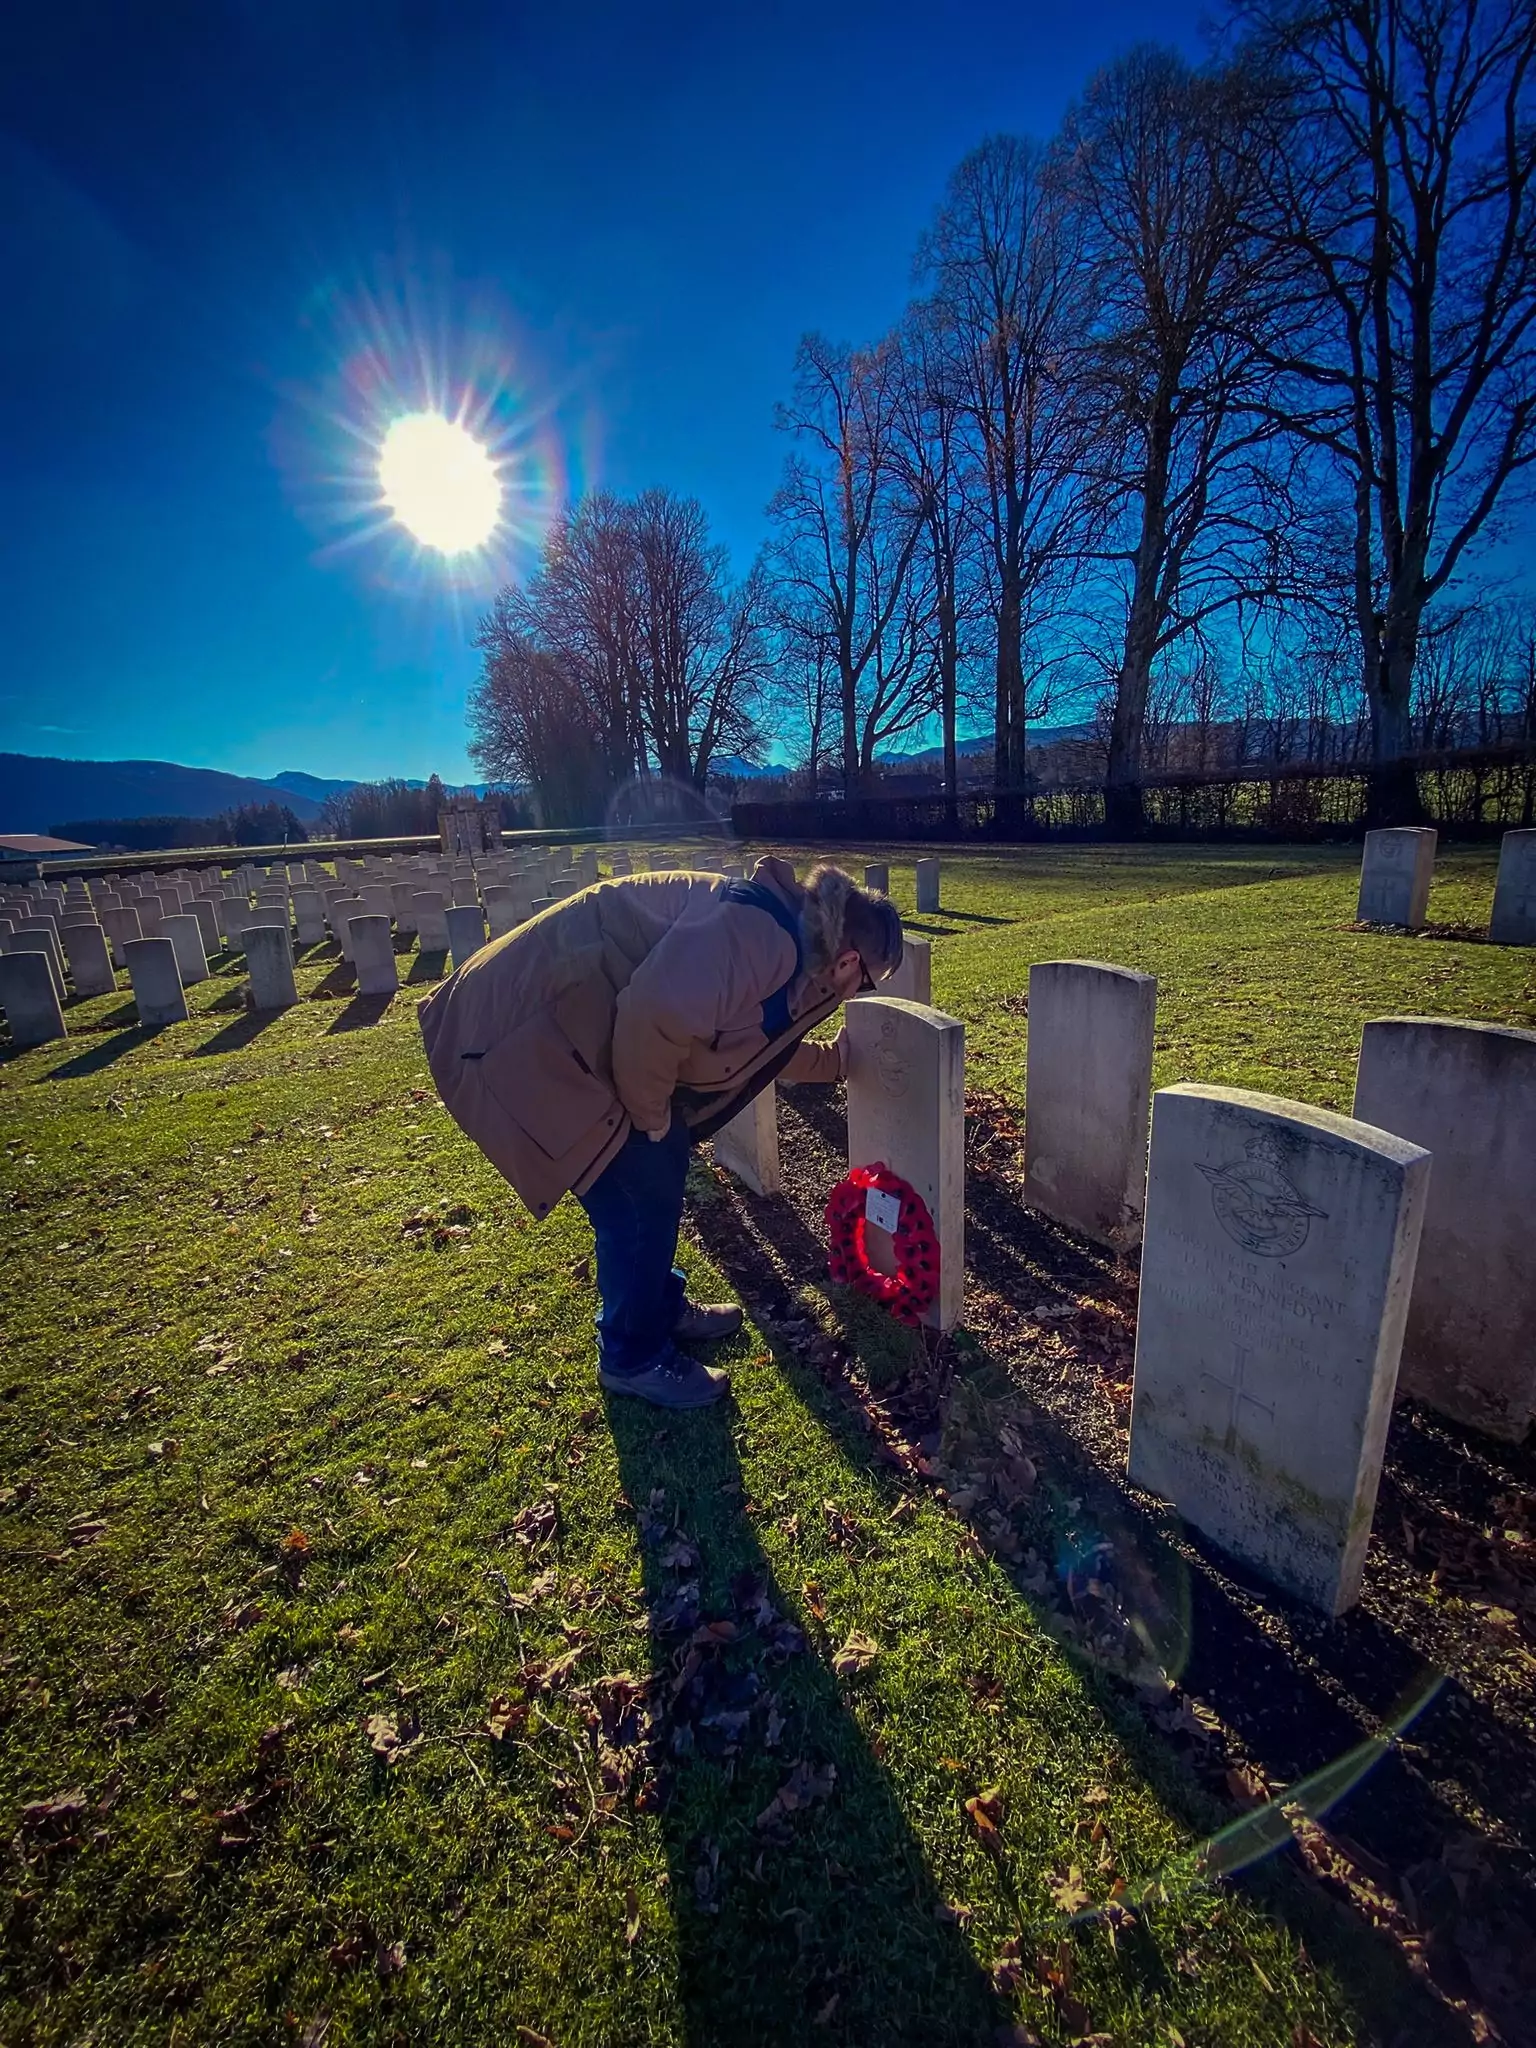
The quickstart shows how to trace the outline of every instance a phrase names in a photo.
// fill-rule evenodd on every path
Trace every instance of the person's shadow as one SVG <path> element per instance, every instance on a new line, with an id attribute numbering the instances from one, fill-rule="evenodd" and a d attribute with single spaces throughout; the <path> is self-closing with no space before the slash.
<path id="1" fill-rule="evenodd" d="M 972 2044 L 989 2040 L 1008 2016 L 957 1927 L 943 1923 L 943 1902 L 879 1761 L 841 1699 L 815 1618 L 777 1585 L 750 1521 L 732 1430 L 739 1414 L 731 1402 L 703 1412 L 671 1414 L 611 1396 L 606 1402 L 625 1492 L 638 1514 L 650 1635 L 648 1800 L 660 1803 L 687 2041 L 699 2048 L 726 2043 Z"/>

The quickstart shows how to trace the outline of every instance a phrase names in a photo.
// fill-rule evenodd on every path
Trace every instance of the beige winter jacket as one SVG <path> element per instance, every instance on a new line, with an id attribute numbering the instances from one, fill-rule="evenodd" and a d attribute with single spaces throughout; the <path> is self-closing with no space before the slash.
<path id="1" fill-rule="evenodd" d="M 670 871 L 597 884 L 566 900 L 472 956 L 418 1008 L 429 1063 L 446 1108 L 541 1219 L 567 1191 L 585 1192 L 635 1128 L 659 1131 L 677 1113 L 692 1127 L 716 1124 L 735 1099 L 746 1102 L 765 1069 L 793 1081 L 835 1081 L 839 1067 L 834 1046 L 800 1044 L 805 1032 L 837 1010 L 839 1000 L 824 974 L 797 973 L 792 937 L 763 908 L 729 901 L 720 877 Z M 804 896 L 788 863 L 765 858 L 752 873 L 798 919 Z M 765 1031 L 763 1005 L 792 979 L 785 1030 Z"/>

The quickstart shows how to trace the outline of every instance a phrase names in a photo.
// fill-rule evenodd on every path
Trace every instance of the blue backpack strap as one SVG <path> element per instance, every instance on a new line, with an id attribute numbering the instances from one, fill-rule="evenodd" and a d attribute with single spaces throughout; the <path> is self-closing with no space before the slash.
<path id="1" fill-rule="evenodd" d="M 791 1028 L 792 1020 L 789 1009 L 789 992 L 801 973 L 803 956 L 798 917 L 772 891 L 759 883 L 733 880 L 726 883 L 721 892 L 722 900 L 760 909 L 768 914 L 791 939 L 795 949 L 795 964 L 790 978 L 762 1003 L 762 1028 L 769 1039 L 777 1038 Z"/>

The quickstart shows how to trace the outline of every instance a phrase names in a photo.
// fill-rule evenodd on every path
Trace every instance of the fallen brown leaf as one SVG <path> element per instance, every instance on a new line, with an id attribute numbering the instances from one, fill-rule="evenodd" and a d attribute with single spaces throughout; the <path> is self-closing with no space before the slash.
<path id="1" fill-rule="evenodd" d="M 393 1767 L 410 1755 L 420 1744 L 422 1738 L 416 1730 L 402 1731 L 399 1725 L 389 1716 L 381 1714 L 367 1716 L 363 1725 L 374 1754 L 388 1766 Z"/>
<path id="2" fill-rule="evenodd" d="M 22 1829 L 33 1832 L 58 1829 L 82 1815 L 88 1806 L 88 1795 L 80 1788 L 57 1793 L 52 1798 L 30 1802 L 22 1807 L 20 1816 Z"/>
<path id="3" fill-rule="evenodd" d="M 803 1760 L 796 1761 L 771 1802 L 757 1817 L 756 1825 L 760 1828 L 776 1825 L 798 1812 L 830 1797 L 836 1782 L 836 1767 L 830 1763 L 818 1768 Z"/>
<path id="4" fill-rule="evenodd" d="M 872 1638 L 854 1629 L 832 1659 L 834 1672 L 841 1677 L 850 1678 L 862 1673 L 875 1663 L 879 1655 L 879 1647 Z"/>
<path id="5" fill-rule="evenodd" d="M 1081 1869 L 1073 1864 L 1064 1876 L 1058 1875 L 1048 1880 L 1048 1888 L 1058 1910 L 1066 1914 L 1073 1915 L 1086 1909 L 1092 1903 L 1091 1896 L 1083 1885 Z"/>
<path id="6" fill-rule="evenodd" d="M 1003 1813 L 1003 1803 L 999 1789 L 995 1785 L 964 1801 L 964 1809 L 976 1830 L 979 1840 L 995 1855 L 1002 1854 L 1002 1841 L 999 1826 Z"/>

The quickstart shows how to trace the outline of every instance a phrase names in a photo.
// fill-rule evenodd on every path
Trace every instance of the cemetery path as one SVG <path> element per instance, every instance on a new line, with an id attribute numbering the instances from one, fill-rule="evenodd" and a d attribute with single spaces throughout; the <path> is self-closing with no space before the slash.
<path id="1" fill-rule="evenodd" d="M 1273 1591 L 1126 1484 L 1136 1272 L 1023 1205 L 1022 1135 L 1004 1098 L 982 1094 L 967 1100 L 967 1304 L 964 1330 L 945 1343 L 906 1344 L 880 1312 L 827 1290 L 822 1208 L 847 1159 L 842 1114 L 822 1090 L 781 1089 L 780 1147 L 785 1196 L 763 1201 L 730 1181 L 694 1206 L 701 1237 L 767 1327 L 810 1358 L 896 1463 L 908 1457 L 1011 1573 L 1022 1599 L 1179 1764 L 1177 1773 L 1222 1801 L 1239 1822 L 1333 1769 L 1324 1821 L 1281 1834 L 1314 1877 L 1396 1942 L 1452 2006 L 1483 2018 L 1510 2041 L 1536 2037 L 1536 1444 L 1500 1445 L 1407 1402 L 1394 1415 L 1361 1602 L 1331 1622 Z"/>

